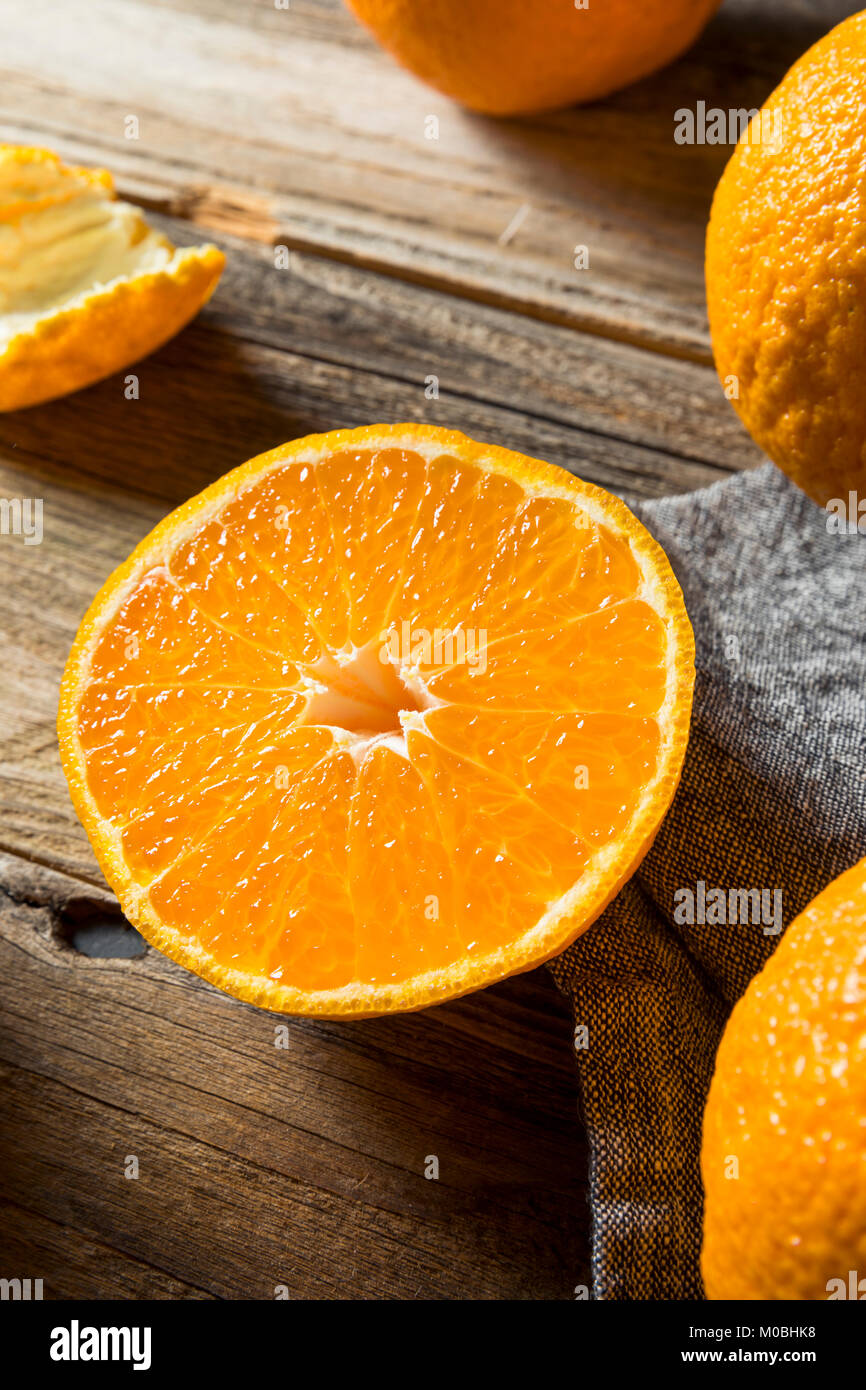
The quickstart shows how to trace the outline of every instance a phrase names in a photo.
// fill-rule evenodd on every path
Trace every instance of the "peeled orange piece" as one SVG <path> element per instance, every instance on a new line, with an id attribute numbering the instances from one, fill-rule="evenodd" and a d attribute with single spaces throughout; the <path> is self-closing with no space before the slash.
<path id="1" fill-rule="evenodd" d="M 150 229 L 137 208 L 116 199 L 109 172 L 66 167 L 54 154 L 44 150 L 0 144 L 0 410 L 7 411 L 33 405 L 90 385 L 155 350 L 182 328 L 211 296 L 224 266 L 224 255 L 212 245 L 177 250 L 166 238 Z"/>
<path id="2" fill-rule="evenodd" d="M 663 552 L 620 501 L 549 465 L 436 428 L 409 424 L 337 432 L 289 443 L 236 469 L 166 518 L 103 587 L 81 626 L 64 675 L 59 716 L 60 749 L 73 798 L 101 865 L 128 918 L 162 951 L 240 998 L 288 1013 L 366 1016 L 432 1004 L 545 961 L 589 925 L 636 867 L 673 795 L 686 745 L 693 678 L 693 639 L 681 595 Z"/>

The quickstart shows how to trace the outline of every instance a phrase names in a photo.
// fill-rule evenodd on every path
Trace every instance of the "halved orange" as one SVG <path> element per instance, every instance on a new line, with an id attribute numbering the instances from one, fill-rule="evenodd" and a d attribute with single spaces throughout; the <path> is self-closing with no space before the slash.
<path id="1" fill-rule="evenodd" d="M 64 675 L 59 716 L 60 747 L 73 799 L 103 869 L 130 920 L 163 952 L 242 999 L 289 1013 L 362 1016 L 429 1005 L 531 967 L 556 954 L 597 917 L 644 855 L 675 790 L 686 745 L 693 679 L 693 638 L 680 591 L 662 551 L 622 502 L 552 466 L 439 429 L 409 424 L 334 432 L 289 443 L 234 470 L 166 518 L 106 583 L 81 625 Z"/>
<path id="2" fill-rule="evenodd" d="M 177 250 L 167 238 L 149 228 L 138 208 L 116 199 L 112 177 L 107 171 L 67 167 L 50 151 L 0 144 L 0 412 L 40 403 L 92 384 L 155 350 L 180 330 L 212 294 L 224 266 L 224 255 L 212 244 Z"/>

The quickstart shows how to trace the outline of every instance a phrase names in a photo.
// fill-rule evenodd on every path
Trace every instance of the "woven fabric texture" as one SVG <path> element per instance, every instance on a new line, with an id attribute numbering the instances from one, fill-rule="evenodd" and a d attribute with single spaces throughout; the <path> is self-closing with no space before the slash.
<path id="1" fill-rule="evenodd" d="M 581 1104 L 589 1141 L 593 1297 L 601 1299 L 690 1299 L 703 1297 L 699 1268 L 702 1208 L 699 1162 L 702 1115 L 719 1037 L 732 1006 L 774 949 L 784 928 L 830 880 L 866 853 L 866 536 L 829 534 L 826 515 L 769 464 L 696 493 L 639 505 L 634 509 L 667 552 L 682 587 L 695 632 L 697 674 L 690 744 L 677 796 L 643 865 L 602 917 L 549 968 L 573 1004 Z"/>

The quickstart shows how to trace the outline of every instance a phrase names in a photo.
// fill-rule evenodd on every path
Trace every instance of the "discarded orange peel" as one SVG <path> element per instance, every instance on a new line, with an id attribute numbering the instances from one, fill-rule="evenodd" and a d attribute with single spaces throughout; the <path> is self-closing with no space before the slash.
<path id="1" fill-rule="evenodd" d="M 176 249 L 166 237 L 150 229 L 137 208 L 116 198 L 112 177 L 106 170 L 69 167 L 47 150 L 0 144 L 0 411 L 9 411 L 44 402 L 85 387 L 142 358 L 170 339 L 195 315 L 214 290 L 226 259 L 213 245 Z"/>

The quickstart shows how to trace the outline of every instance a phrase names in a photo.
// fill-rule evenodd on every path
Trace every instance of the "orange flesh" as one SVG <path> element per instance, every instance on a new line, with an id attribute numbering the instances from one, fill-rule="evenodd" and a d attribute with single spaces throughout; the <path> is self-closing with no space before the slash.
<path id="1" fill-rule="evenodd" d="M 660 759 L 659 714 L 665 694 L 665 636 L 662 619 L 638 594 L 641 574 L 627 544 L 558 497 L 533 496 L 512 480 L 442 455 L 429 463 L 408 449 L 337 452 L 321 463 L 280 465 L 245 488 L 141 578 L 97 641 L 76 719 L 88 783 L 100 814 L 120 829 L 125 862 L 161 920 L 202 945 L 216 961 L 307 990 L 395 982 L 513 942 L 577 881 L 590 856 L 626 828 Z M 394 632 L 421 644 L 413 651 L 386 645 Z"/>

